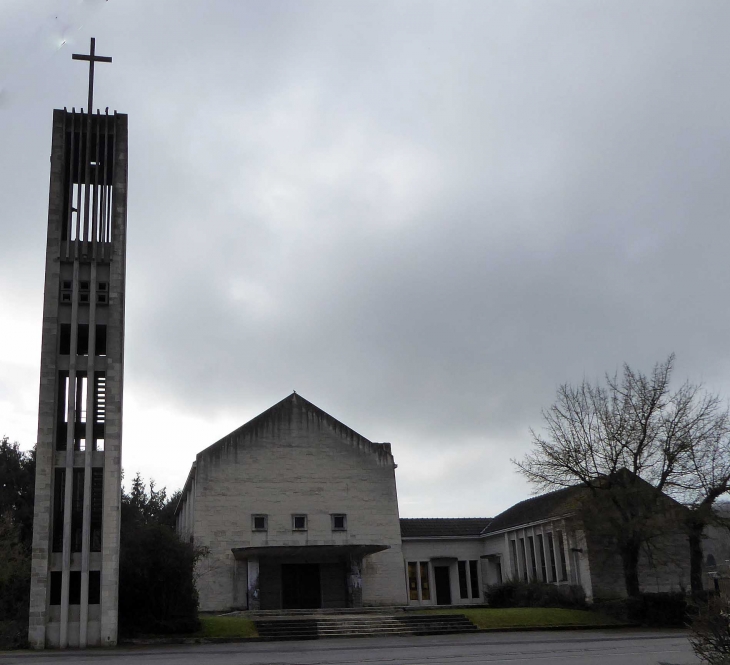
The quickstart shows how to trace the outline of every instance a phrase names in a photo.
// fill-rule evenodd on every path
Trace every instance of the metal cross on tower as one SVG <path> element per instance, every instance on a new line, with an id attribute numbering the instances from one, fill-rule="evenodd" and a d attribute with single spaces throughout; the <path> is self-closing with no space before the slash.
<path id="1" fill-rule="evenodd" d="M 94 72 L 94 62 L 112 62 L 112 57 L 100 56 L 95 55 L 95 38 L 92 37 L 90 41 L 90 54 L 72 54 L 72 59 L 77 60 L 89 61 L 89 82 L 88 103 L 87 112 L 90 118 L 93 111 L 93 94 Z"/>

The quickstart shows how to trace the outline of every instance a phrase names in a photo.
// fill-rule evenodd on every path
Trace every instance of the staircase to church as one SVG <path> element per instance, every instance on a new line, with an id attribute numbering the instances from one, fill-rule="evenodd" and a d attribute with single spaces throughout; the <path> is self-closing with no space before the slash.
<path id="1" fill-rule="evenodd" d="M 389 614 L 371 613 L 356 614 L 343 613 L 335 614 L 304 616 L 285 616 L 253 619 L 260 637 L 273 640 L 319 639 L 341 637 L 361 637 L 395 635 L 437 635 L 470 632 L 478 630 L 464 615 L 454 614 L 437 614 L 433 613 L 393 615 Z"/>

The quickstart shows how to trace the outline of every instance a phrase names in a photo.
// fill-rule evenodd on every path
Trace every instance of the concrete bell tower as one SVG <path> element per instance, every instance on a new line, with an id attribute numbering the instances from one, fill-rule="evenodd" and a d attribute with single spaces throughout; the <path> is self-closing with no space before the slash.
<path id="1" fill-rule="evenodd" d="M 53 118 L 43 320 L 29 628 L 29 642 L 33 648 L 113 645 L 117 643 L 121 478 L 122 410 L 125 309 L 125 271 L 127 204 L 127 115 L 93 110 L 93 79 L 95 62 L 111 62 L 111 58 L 96 55 L 93 37 L 88 55 L 73 55 L 73 59 L 89 61 L 89 90 L 87 110 L 54 110 Z"/>

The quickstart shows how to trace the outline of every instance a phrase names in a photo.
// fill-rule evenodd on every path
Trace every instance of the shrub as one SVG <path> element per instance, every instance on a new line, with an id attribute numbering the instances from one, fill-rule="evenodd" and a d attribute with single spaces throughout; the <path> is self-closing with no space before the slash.
<path id="1" fill-rule="evenodd" d="M 638 596 L 621 599 L 595 599 L 594 608 L 602 613 L 624 622 L 640 625 L 655 627 L 685 627 L 689 622 L 689 606 L 686 595 L 682 592 L 673 592 L 669 593 L 645 593 Z"/>
<path id="2" fill-rule="evenodd" d="M 605 598 L 603 599 L 594 599 L 593 605 L 593 609 L 605 615 L 615 619 L 623 623 L 630 623 L 629 618 L 628 599 L 624 598 Z"/>
<path id="3" fill-rule="evenodd" d="M 579 585 L 561 586 L 537 582 L 528 582 L 509 581 L 502 584 L 489 587 L 486 592 L 486 600 L 488 605 L 492 607 L 545 607 L 584 608 L 586 604 L 584 590 Z"/>
<path id="4" fill-rule="evenodd" d="M 517 601 L 517 589 L 518 583 L 509 581 L 504 583 L 488 587 L 485 594 L 485 600 L 490 607 L 494 607 L 501 608 L 518 606 Z"/>
<path id="5" fill-rule="evenodd" d="M 168 526 L 151 524 L 129 529 L 122 540 L 120 560 L 119 609 L 120 633 L 125 636 L 140 634 L 169 634 L 195 632 L 201 627 L 197 615 L 198 597 L 193 578 L 195 562 L 203 552 L 190 544 L 182 542 Z"/>
<path id="6" fill-rule="evenodd" d="M 659 627 L 685 627 L 688 623 L 688 606 L 686 594 L 682 592 L 675 592 L 671 593 L 662 593 L 642 594 L 638 605 L 639 617 L 643 625 Z"/>
<path id="7" fill-rule="evenodd" d="M 710 665 L 726 665 L 730 660 L 730 600 L 723 597 L 712 597 L 697 605 L 694 619 L 691 626 L 690 642 L 697 656 L 702 660 Z"/>
<path id="8" fill-rule="evenodd" d="M 10 513 L 0 516 L 0 650 L 24 647 L 27 641 L 31 561 L 30 550 L 20 541 L 20 529 L 12 522 Z"/>
<path id="9" fill-rule="evenodd" d="M 35 458 L 35 454 L 21 451 L 17 443 L 11 443 L 4 435 L 0 440 L 0 650 L 27 646 L 30 581 Z"/>

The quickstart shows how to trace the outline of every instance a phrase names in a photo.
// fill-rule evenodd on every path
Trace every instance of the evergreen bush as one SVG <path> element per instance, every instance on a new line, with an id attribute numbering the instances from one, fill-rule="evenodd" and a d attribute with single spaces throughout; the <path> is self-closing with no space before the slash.
<path id="1" fill-rule="evenodd" d="M 581 609 L 586 607 L 585 593 L 580 585 L 565 585 L 559 586 L 546 583 L 534 582 L 508 581 L 504 583 L 488 587 L 486 594 L 486 603 L 492 607 L 552 607 Z"/>
<path id="2" fill-rule="evenodd" d="M 633 624 L 654 627 L 686 627 L 690 619 L 689 615 L 690 607 L 687 596 L 684 592 L 651 593 L 643 593 L 638 596 L 620 599 L 595 599 L 594 608 L 603 613 L 621 621 Z"/>
<path id="3" fill-rule="evenodd" d="M 200 553 L 191 544 L 182 542 L 168 526 L 156 524 L 140 526 L 126 533 L 121 544 L 119 598 L 120 633 L 125 636 L 141 634 L 169 634 L 193 632 L 200 628 L 197 612 L 198 606 L 198 597 L 193 578 L 195 563 Z"/>

